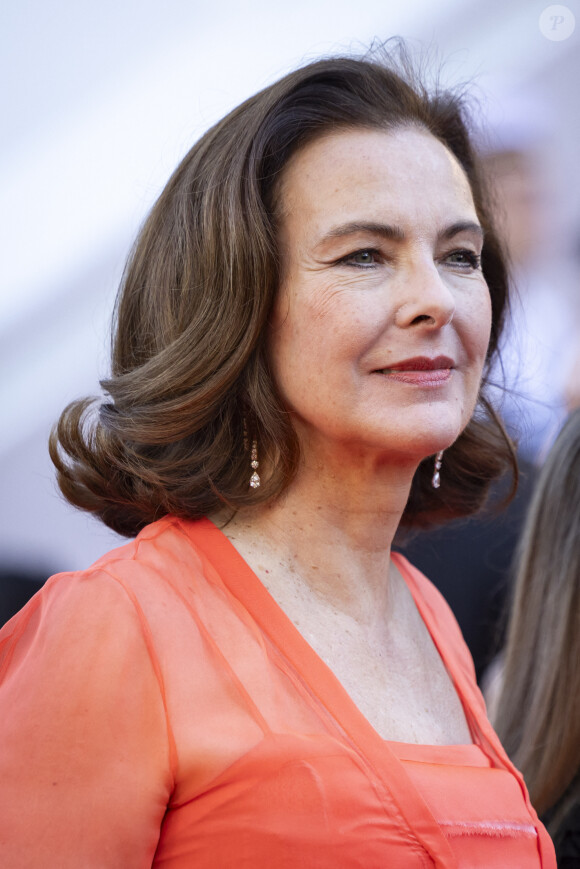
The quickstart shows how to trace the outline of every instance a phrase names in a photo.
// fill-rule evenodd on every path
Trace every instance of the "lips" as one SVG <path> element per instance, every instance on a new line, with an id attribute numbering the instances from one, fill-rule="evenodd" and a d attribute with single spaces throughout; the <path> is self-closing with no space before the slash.
<path id="1" fill-rule="evenodd" d="M 414 357 L 397 363 L 388 368 L 378 369 L 374 372 L 386 376 L 390 379 L 406 383 L 427 386 L 435 386 L 443 384 L 449 380 L 455 367 L 454 359 L 444 356 L 439 356 L 434 358 L 424 357 Z"/>
<path id="2" fill-rule="evenodd" d="M 400 362 L 387 368 L 377 370 L 381 373 L 389 373 L 395 371 L 433 371 L 447 369 L 453 369 L 455 366 L 454 360 L 445 356 L 439 356 L 432 359 L 428 357 L 414 357 Z"/>

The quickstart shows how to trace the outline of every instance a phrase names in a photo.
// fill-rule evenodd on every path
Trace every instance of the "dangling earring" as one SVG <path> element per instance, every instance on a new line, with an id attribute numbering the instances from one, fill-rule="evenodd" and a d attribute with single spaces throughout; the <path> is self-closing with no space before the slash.
<path id="1" fill-rule="evenodd" d="M 254 470 L 250 478 L 249 487 L 255 489 L 260 487 L 261 482 L 259 474 L 256 472 L 259 466 L 257 446 L 257 442 L 255 438 L 252 442 L 250 460 L 251 468 Z"/>
<path id="2" fill-rule="evenodd" d="M 443 453 L 443 449 L 436 454 L 434 466 L 434 471 L 431 482 L 433 488 L 437 490 L 440 486 L 440 471 L 442 463 Z"/>

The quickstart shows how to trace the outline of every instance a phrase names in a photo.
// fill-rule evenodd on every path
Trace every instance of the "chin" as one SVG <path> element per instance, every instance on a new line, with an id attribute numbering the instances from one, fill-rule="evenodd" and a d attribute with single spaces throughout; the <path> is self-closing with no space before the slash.
<path id="1" fill-rule="evenodd" d="M 440 413 L 426 415 L 407 420 L 407 424 L 398 426 L 397 431 L 393 432 L 392 428 L 384 430 L 384 446 L 391 445 L 396 447 L 396 452 L 404 452 L 408 455 L 412 454 L 419 461 L 426 457 L 448 448 L 454 443 L 468 424 L 470 416 L 467 420 Z"/>

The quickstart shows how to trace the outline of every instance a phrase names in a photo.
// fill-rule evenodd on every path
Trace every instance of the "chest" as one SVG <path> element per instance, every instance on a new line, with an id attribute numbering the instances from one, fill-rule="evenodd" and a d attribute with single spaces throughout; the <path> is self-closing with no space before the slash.
<path id="1" fill-rule="evenodd" d="M 329 617 L 324 621 L 314 612 L 298 616 L 298 625 L 304 637 L 342 685 L 352 700 L 379 735 L 388 740 L 436 745 L 471 743 L 471 737 L 462 706 L 452 681 L 422 620 L 414 615 L 403 621 L 395 620 L 386 625 L 377 625 L 372 629 L 354 624 L 346 617 Z"/>

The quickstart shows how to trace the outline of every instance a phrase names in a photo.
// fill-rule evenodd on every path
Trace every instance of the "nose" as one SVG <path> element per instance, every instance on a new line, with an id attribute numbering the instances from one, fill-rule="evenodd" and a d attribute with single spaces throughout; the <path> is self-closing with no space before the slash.
<path id="1" fill-rule="evenodd" d="M 416 264 L 402 277 L 401 303 L 396 314 L 396 324 L 403 328 L 421 326 L 431 329 L 439 329 L 451 322 L 455 313 L 456 304 L 454 295 L 435 265 L 432 261 L 428 263 Z"/>

